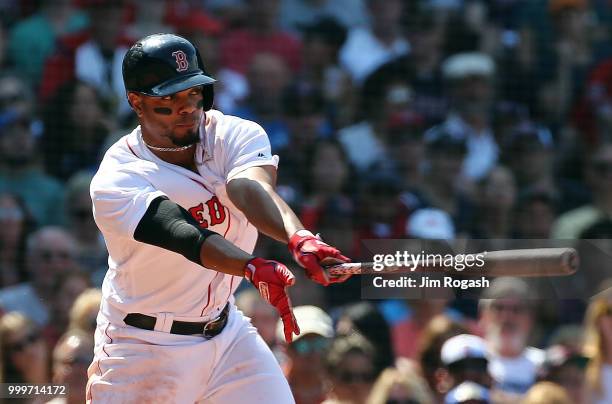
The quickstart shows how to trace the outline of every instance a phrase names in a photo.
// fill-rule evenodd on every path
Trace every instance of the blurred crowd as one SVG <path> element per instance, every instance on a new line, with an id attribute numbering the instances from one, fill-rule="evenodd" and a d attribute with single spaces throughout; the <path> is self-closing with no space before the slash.
<path id="1" fill-rule="evenodd" d="M 299 215 L 305 226 L 356 260 L 370 258 L 362 239 L 598 240 L 582 251 L 583 266 L 573 299 L 542 299 L 536 286 L 516 279 L 501 278 L 471 298 L 362 300 L 360 279 L 325 288 L 308 281 L 293 264 L 285 246 L 261 237 L 256 254 L 287 263 L 299 279 L 291 292 L 302 334 L 286 346 L 274 310 L 243 284 L 236 303 L 252 320 L 285 371 L 298 404 L 324 403 L 612 403 L 612 163 L 612 4 L 605 0 L 5 0 L 0 5 L 0 383 L 59 383 L 69 385 L 69 396 L 52 402 L 83 402 L 86 370 L 93 356 L 93 334 L 107 260 L 106 246 L 92 218 L 89 183 L 106 149 L 138 124 L 126 100 L 121 73 L 122 56 L 136 39 L 157 32 L 177 32 L 198 46 L 209 74 L 215 78 L 215 109 L 258 122 L 268 133 L 274 154 L 280 155 L 278 190 Z"/>

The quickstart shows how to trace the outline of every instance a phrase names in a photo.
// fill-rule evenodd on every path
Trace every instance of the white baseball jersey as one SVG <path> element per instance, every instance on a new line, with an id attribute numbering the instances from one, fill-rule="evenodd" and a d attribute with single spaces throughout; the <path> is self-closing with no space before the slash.
<path id="1" fill-rule="evenodd" d="M 190 320 L 216 317 L 233 294 L 242 278 L 207 269 L 190 261 L 181 255 L 161 248 L 136 241 L 133 237 L 134 231 L 152 200 L 164 195 L 190 212 L 202 227 L 216 232 L 247 252 L 252 252 L 257 239 L 257 231 L 227 197 L 226 183 L 237 174 L 249 167 L 278 164 L 278 157 L 272 155 L 268 138 L 264 130 L 256 123 L 211 110 L 207 112 L 200 128 L 201 141 L 196 147 L 196 162 L 198 173 L 163 161 L 153 154 L 142 141 L 140 126 L 115 143 L 107 152 L 91 184 L 91 192 L 95 220 L 102 232 L 109 252 L 109 268 L 102 286 L 103 298 L 101 313 L 112 322 L 122 322 L 124 313 L 136 312 L 153 315 L 170 312 L 175 319 Z"/>

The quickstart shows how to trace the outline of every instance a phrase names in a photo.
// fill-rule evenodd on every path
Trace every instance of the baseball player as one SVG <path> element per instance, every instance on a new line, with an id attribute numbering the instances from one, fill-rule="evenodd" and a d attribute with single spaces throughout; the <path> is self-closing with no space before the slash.
<path id="1" fill-rule="evenodd" d="M 286 290 L 295 282 L 294 276 L 282 263 L 251 256 L 259 231 L 287 244 L 293 256 L 312 280 L 324 285 L 345 280 L 328 276 L 321 264 L 349 261 L 337 249 L 325 243 L 303 228 L 296 216 L 274 190 L 278 157 L 272 155 L 267 135 L 258 124 L 213 110 L 213 79 L 206 72 L 197 49 L 188 41 L 176 35 L 156 34 L 142 39 L 130 48 L 123 61 L 123 76 L 129 103 L 137 115 L 140 125 L 108 149 L 91 184 L 94 217 L 104 236 L 109 253 L 109 268 L 103 283 L 103 298 L 97 321 L 95 357 L 88 371 L 87 399 L 94 403 L 289 403 L 294 402 L 289 386 L 271 352 L 246 317 L 234 307 L 233 293 L 244 276 L 281 315 L 286 341 L 299 332 Z"/>

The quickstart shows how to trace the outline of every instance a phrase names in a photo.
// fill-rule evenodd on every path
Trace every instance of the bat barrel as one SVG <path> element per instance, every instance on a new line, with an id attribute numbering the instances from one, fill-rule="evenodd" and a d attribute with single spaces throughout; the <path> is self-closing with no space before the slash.
<path id="1" fill-rule="evenodd" d="M 374 263 L 370 262 L 358 263 L 346 263 L 331 266 L 327 268 L 328 272 L 333 275 L 358 274 L 410 273 L 445 272 L 465 276 L 507 276 L 530 277 L 567 276 L 577 272 L 579 265 L 579 257 L 577 251 L 573 248 L 540 248 L 536 249 L 525 249 L 492 251 L 484 253 L 484 265 L 459 271 L 452 267 L 416 267 L 412 266 L 412 270 L 406 266 L 385 266 L 381 271 L 376 271 Z"/>

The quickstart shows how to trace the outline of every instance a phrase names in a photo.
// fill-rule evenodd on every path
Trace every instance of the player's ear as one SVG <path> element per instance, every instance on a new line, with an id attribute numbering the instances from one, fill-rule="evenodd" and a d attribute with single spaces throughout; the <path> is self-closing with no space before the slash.
<path id="1" fill-rule="evenodd" d="M 134 92 L 128 92 L 127 96 L 129 104 L 139 117 L 142 116 L 142 101 L 140 95 Z"/>

